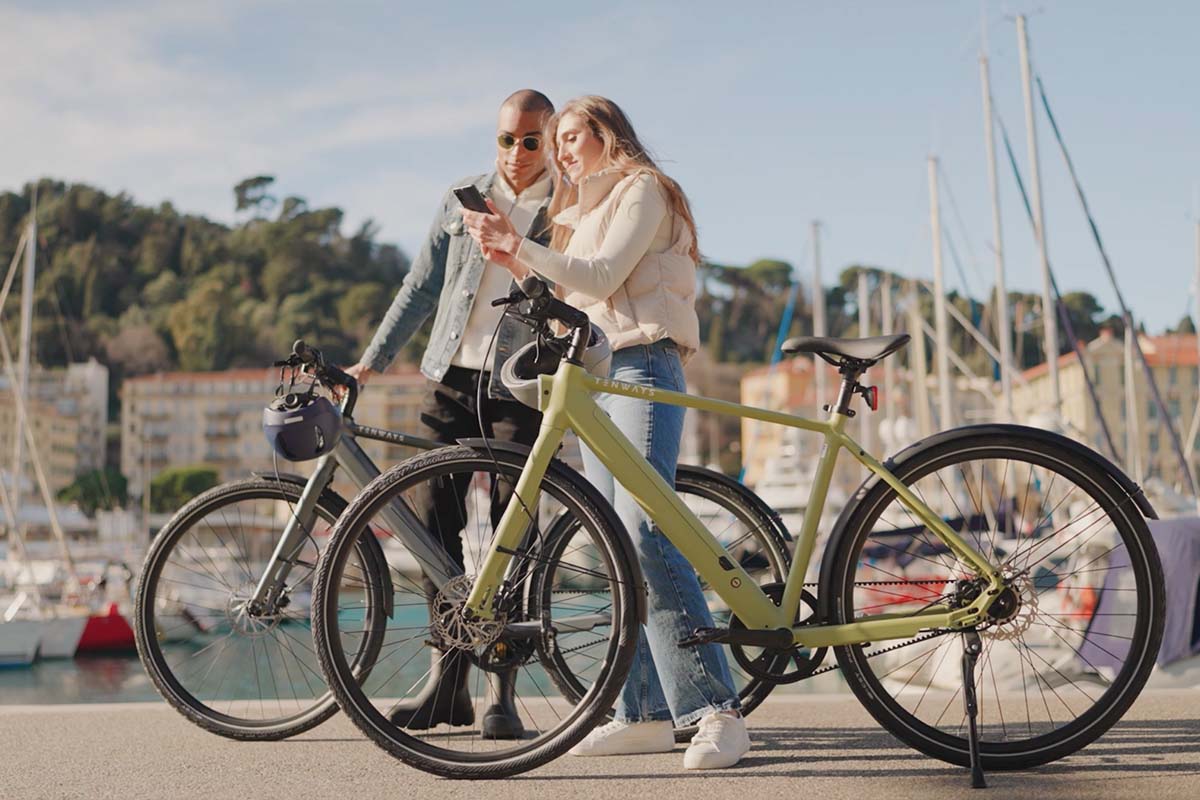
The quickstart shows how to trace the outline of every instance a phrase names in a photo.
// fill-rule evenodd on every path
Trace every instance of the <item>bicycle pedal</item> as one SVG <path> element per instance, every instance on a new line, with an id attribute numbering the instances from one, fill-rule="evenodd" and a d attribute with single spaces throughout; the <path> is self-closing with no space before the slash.
<path id="1" fill-rule="evenodd" d="M 682 648 L 711 643 L 723 643 L 742 646 L 759 647 L 779 651 L 792 649 L 794 643 L 791 630 L 787 628 L 753 630 L 737 627 L 739 628 L 696 628 L 692 635 L 680 641 L 677 645 Z"/>
<path id="2" fill-rule="evenodd" d="M 715 642 L 722 641 L 728 633 L 727 629 L 714 628 L 708 627 L 699 627 L 694 630 L 691 636 L 679 640 L 678 645 L 679 648 L 687 648 Z"/>

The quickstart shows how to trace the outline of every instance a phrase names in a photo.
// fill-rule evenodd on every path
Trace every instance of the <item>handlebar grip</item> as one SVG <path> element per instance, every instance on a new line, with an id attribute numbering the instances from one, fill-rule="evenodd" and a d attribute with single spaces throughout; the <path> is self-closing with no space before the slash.
<path id="1" fill-rule="evenodd" d="M 357 380 L 336 366 L 332 365 L 324 365 L 323 370 L 326 377 L 335 383 L 345 386 L 357 385 Z"/>
<path id="2" fill-rule="evenodd" d="M 586 313 L 555 298 L 546 298 L 546 307 L 549 315 L 572 328 L 583 328 L 589 326 L 589 319 Z"/>
<path id="3" fill-rule="evenodd" d="M 302 339 L 297 339 L 293 345 L 292 351 L 294 355 L 298 357 L 303 361 L 307 363 L 315 362 L 319 356 L 319 352 L 313 348 L 309 347 Z"/>
<path id="4" fill-rule="evenodd" d="M 549 294 L 549 287 L 544 281 L 534 275 L 530 274 L 521 280 L 519 284 L 522 292 L 530 299 L 537 299 Z"/>

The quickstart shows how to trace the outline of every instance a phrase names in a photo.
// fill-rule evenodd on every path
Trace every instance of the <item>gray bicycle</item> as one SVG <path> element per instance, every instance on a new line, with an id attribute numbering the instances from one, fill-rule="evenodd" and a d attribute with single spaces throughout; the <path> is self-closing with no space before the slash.
<path id="1" fill-rule="evenodd" d="M 359 443 L 362 438 L 426 451 L 441 445 L 416 436 L 358 424 L 352 419 L 360 388 L 353 378 L 323 360 L 319 351 L 298 341 L 285 366 L 329 389 L 340 388 L 343 432 L 334 450 L 317 461 L 310 476 L 279 472 L 230 482 L 204 492 L 179 509 L 155 537 L 141 571 L 135 597 L 135 629 L 139 656 L 158 693 L 188 720 L 210 732 L 240 740 L 279 740 L 310 730 L 337 712 L 336 701 L 326 684 L 316 657 L 309 615 L 314 574 L 332 527 L 349 503 L 331 487 L 338 470 L 359 490 L 381 473 Z M 339 598 L 340 633 L 356 674 L 363 680 L 395 639 L 422 626 L 431 598 L 464 572 L 403 503 L 393 503 L 378 512 L 372 533 L 360 536 L 344 570 Z M 676 474 L 676 489 L 753 579 L 764 585 L 781 582 L 790 568 L 789 535 L 778 516 L 742 485 L 718 472 L 681 464 Z M 569 698 L 583 691 L 595 647 L 582 628 L 577 635 L 542 643 L 538 654 L 555 689 Z M 529 538 L 577 550 L 586 535 L 569 507 L 548 502 Z M 762 702 L 774 685 L 735 665 L 734 671 L 745 714 Z M 468 566 L 487 552 L 487 536 L 464 520 L 461 533 Z M 497 470 L 482 469 L 469 490 L 474 503 L 499 490 L 504 476 Z M 702 581 L 716 624 L 728 624 L 729 611 Z M 547 582 L 534 561 L 525 580 L 533 587 Z M 486 445 L 508 453 L 510 462 L 513 445 L 493 442 Z M 677 729 L 679 740 L 690 738 L 693 728 Z M 483 439 L 463 443 L 484 448 Z"/>

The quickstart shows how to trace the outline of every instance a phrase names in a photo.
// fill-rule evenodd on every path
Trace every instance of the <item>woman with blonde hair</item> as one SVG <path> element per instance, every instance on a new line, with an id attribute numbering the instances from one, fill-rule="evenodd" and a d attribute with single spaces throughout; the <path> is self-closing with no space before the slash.
<path id="1" fill-rule="evenodd" d="M 493 205 L 491 214 L 463 211 L 467 226 L 488 259 L 509 269 L 518 280 L 531 271 L 555 283 L 566 302 L 583 310 L 606 333 L 614 349 L 611 377 L 626 382 L 676 391 L 687 391 L 681 364 L 699 347 L 699 327 L 695 309 L 697 246 L 695 223 L 686 197 L 676 181 L 664 175 L 639 141 L 625 113 L 609 99 L 589 95 L 571 101 L 548 121 L 544 139 L 551 145 L 556 181 L 550 212 L 554 224 L 549 248 L 524 238 Z M 587 475 L 612 503 L 634 541 L 648 588 L 648 616 L 613 722 L 596 729 L 570 752 L 583 756 L 662 752 L 674 749 L 673 726 L 699 725 L 683 761 L 686 769 L 732 767 L 750 747 L 725 655 L 716 644 L 681 649 L 677 643 L 696 628 L 713 625 L 693 568 L 586 447 L 583 452 Z M 598 401 L 620 429 L 669 483 L 673 485 L 685 408 L 605 394 Z"/>

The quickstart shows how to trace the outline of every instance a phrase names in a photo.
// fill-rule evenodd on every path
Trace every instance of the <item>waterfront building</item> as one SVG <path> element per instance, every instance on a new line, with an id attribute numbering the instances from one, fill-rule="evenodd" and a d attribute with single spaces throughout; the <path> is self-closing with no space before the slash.
<path id="1" fill-rule="evenodd" d="M 105 462 L 105 453 L 109 379 L 108 368 L 94 359 L 60 368 L 31 367 L 26 405 L 28 418 L 51 492 L 56 492 L 71 484 L 79 474 L 102 468 Z M 0 454 L 4 454 L 3 471 L 9 472 L 17 431 L 17 407 L 7 378 L 0 375 Z M 22 482 L 27 493 L 35 478 L 28 457 L 28 440 L 21 446 L 25 453 Z"/>
<path id="2" fill-rule="evenodd" d="M 262 409 L 273 397 L 280 378 L 278 369 L 235 369 L 226 371 L 157 373 L 125 380 L 121 392 L 121 470 L 128 480 L 131 498 L 141 498 L 155 475 L 170 467 L 202 465 L 214 468 L 222 481 L 278 470 L 308 474 L 311 465 L 275 460 L 262 432 Z M 415 433 L 425 379 L 414 366 L 402 366 L 374 377 L 361 395 L 354 417 L 361 424 Z M 413 449 L 359 440 L 382 470 L 413 454 Z M 356 492 L 351 486 L 336 485 L 350 497 Z"/>
<path id="3" fill-rule="evenodd" d="M 1136 453 L 1128 452 L 1127 439 L 1131 423 L 1126 400 L 1126 365 L 1124 340 L 1106 329 L 1085 347 L 1085 360 L 1121 464 L 1133 476 L 1135 457 L 1143 476 L 1161 478 L 1169 487 L 1180 484 L 1179 464 L 1160 410 L 1156 405 L 1140 363 L 1132 365 Z M 1139 335 L 1138 341 L 1155 378 L 1169 417 L 1185 448 L 1197 407 L 1198 365 L 1197 337 L 1193 334 L 1172 334 L 1157 336 Z M 1084 380 L 1082 368 L 1074 351 L 1058 357 L 1062 404 L 1060 416 L 1065 429 L 1099 452 L 1110 454 Z M 1015 383 L 1013 390 L 1014 412 L 1018 421 L 1037 422 L 1052 402 L 1046 362 L 1024 371 L 1025 384 Z M 1191 469 L 1199 467 L 1193 454 Z"/>

